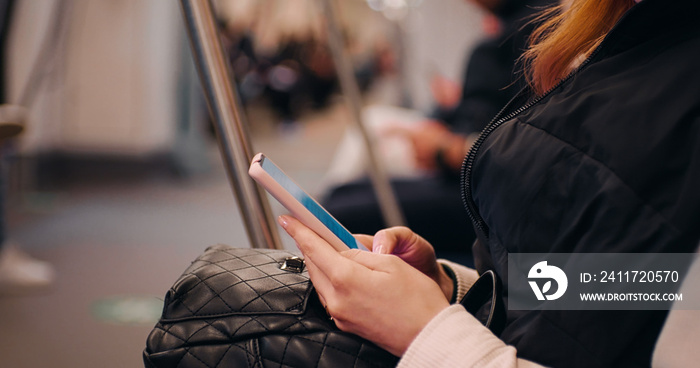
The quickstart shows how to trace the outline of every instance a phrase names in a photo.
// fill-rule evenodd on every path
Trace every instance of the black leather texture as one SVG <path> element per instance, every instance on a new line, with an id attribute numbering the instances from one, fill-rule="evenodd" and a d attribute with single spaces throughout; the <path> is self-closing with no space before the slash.
<path id="1" fill-rule="evenodd" d="M 182 368 L 203 368 L 244 367 L 257 368 L 278 367 L 293 368 L 336 367 L 371 368 L 394 367 L 399 359 L 361 337 L 340 331 L 326 313 L 313 288 L 306 271 L 299 273 L 279 269 L 286 259 L 298 255 L 284 250 L 237 248 L 217 244 L 209 248 L 192 263 L 166 294 L 161 318 L 149 335 L 143 355 L 145 368 L 177 367 Z"/>

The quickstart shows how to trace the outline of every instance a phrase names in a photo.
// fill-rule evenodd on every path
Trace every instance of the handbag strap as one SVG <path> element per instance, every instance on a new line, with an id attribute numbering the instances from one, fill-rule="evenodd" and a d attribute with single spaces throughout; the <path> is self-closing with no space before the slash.
<path id="1" fill-rule="evenodd" d="M 506 318 L 506 313 L 503 299 L 501 295 L 501 282 L 493 270 L 488 270 L 481 274 L 460 302 L 465 308 L 470 313 L 478 319 L 497 336 L 502 332 L 505 326 Z"/>

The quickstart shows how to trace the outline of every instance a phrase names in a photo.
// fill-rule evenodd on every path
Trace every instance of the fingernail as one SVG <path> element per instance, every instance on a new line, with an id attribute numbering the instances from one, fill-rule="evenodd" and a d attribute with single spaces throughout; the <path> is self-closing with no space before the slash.
<path id="1" fill-rule="evenodd" d="M 382 254 L 383 249 L 383 245 L 382 244 L 378 244 L 374 246 L 372 250 L 374 254 L 375 253 L 378 254 Z"/>
<path id="2" fill-rule="evenodd" d="M 375 234 L 373 241 L 372 252 L 378 254 L 384 254 L 383 250 L 384 248 L 383 243 L 385 239 L 385 235 L 386 236 L 384 231 L 380 231 Z"/>
<path id="3" fill-rule="evenodd" d="M 280 225 L 281 226 L 286 229 L 288 225 L 288 219 L 283 215 L 282 215 L 278 217 L 278 222 Z"/>

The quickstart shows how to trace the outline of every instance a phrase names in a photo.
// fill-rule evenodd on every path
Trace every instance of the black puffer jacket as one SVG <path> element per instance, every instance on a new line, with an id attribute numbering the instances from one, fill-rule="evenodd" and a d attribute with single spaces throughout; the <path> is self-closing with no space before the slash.
<path id="1" fill-rule="evenodd" d="M 465 161 L 463 172 L 464 199 L 476 225 L 478 238 L 474 251 L 478 270 L 494 269 L 505 283 L 507 279 L 507 254 L 518 252 L 546 253 L 551 252 L 694 252 L 700 238 L 700 69 L 700 2 L 692 0 L 644 0 L 628 12 L 589 59 L 567 79 L 543 97 L 529 97 L 527 92 L 521 94 L 487 127 Z M 656 337 L 665 318 L 664 311 L 531 311 L 509 313 L 507 326 L 501 337 L 506 343 L 514 345 L 521 357 L 555 367 L 648 367 Z"/>

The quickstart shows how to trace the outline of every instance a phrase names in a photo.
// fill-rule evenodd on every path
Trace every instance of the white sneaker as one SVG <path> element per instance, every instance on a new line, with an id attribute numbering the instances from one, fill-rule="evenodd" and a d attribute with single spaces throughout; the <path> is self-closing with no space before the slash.
<path id="1" fill-rule="evenodd" d="M 40 291 L 47 288 L 53 283 L 54 277 L 54 271 L 52 266 L 47 262 L 35 259 L 20 250 L 15 246 L 6 243 L 0 249 L 0 295 L 20 295 Z"/>

